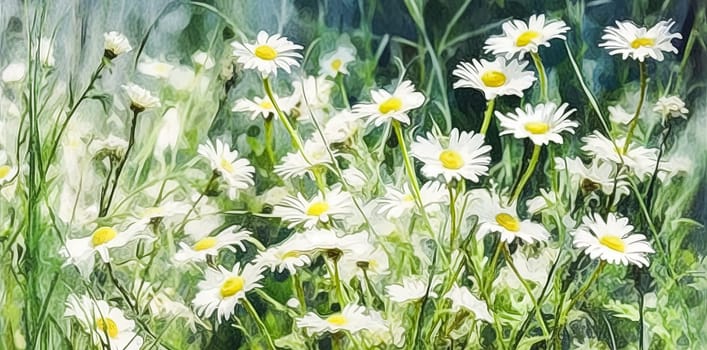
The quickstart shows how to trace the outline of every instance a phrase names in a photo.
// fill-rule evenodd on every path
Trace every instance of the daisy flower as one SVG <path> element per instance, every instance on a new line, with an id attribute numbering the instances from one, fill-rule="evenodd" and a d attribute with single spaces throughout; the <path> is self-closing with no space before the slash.
<path id="1" fill-rule="evenodd" d="M 348 75 L 349 73 L 347 66 L 356 59 L 356 48 L 352 45 L 340 45 L 334 51 L 323 54 L 319 60 L 320 70 L 319 74 L 334 78 L 339 74 Z"/>
<path id="2" fill-rule="evenodd" d="M 340 186 L 336 186 L 329 192 L 325 196 L 321 193 L 317 193 L 314 197 L 308 200 L 300 193 L 295 196 L 289 196 L 283 199 L 273 210 L 273 215 L 280 218 L 289 224 L 287 228 L 292 228 L 298 225 L 302 224 L 304 228 L 311 228 L 315 226 L 319 223 L 328 223 L 333 219 L 343 219 L 352 213 L 352 203 L 350 194 L 342 191 Z"/>
<path id="3" fill-rule="evenodd" d="M 527 243 L 532 243 L 538 241 L 543 241 L 549 238 L 549 234 L 545 227 L 540 224 L 527 220 L 521 219 L 517 213 L 516 202 L 514 201 L 511 205 L 506 207 L 501 204 L 502 199 L 497 194 L 492 194 L 487 190 L 481 189 L 475 191 L 474 197 L 477 201 L 475 214 L 478 214 L 479 226 L 477 239 L 482 240 L 487 234 L 496 232 L 501 234 L 500 239 L 504 242 L 511 243 L 517 238 Z"/>
<path id="4" fill-rule="evenodd" d="M 229 188 L 229 197 L 234 198 L 237 190 L 242 190 L 254 185 L 253 174 L 256 170 L 250 163 L 248 159 L 242 158 L 238 158 L 239 154 L 237 150 L 230 150 L 230 146 L 220 140 L 216 140 L 216 146 L 210 140 L 205 143 L 198 146 L 198 153 L 208 160 L 210 163 L 212 171 L 217 172 L 226 182 Z"/>
<path id="5" fill-rule="evenodd" d="M 110 262 L 110 257 L 109 250 L 127 245 L 137 239 L 150 237 L 144 234 L 148 221 L 142 220 L 133 223 L 122 229 L 111 226 L 101 226 L 96 228 L 89 236 L 76 239 L 70 239 L 66 241 L 65 246 L 61 248 L 60 254 L 68 259 L 63 266 L 71 264 L 76 265 L 83 274 L 87 276 L 93 266 L 93 258 L 96 252 L 104 263 Z"/>
<path id="6" fill-rule="evenodd" d="M 286 240 L 275 246 L 271 246 L 266 250 L 260 253 L 255 260 L 257 264 L 276 272 L 280 273 L 286 270 L 292 275 L 296 273 L 298 268 L 309 265 L 311 261 L 307 251 L 309 248 L 308 242 L 304 241 L 304 235 L 296 233 Z"/>
<path id="7" fill-rule="evenodd" d="M 622 163 L 634 172 L 637 177 L 642 178 L 653 173 L 657 159 L 658 150 L 637 145 L 633 142 L 624 154 L 623 149 L 626 138 L 620 138 L 615 140 L 616 145 L 609 139 L 596 130 L 591 135 L 583 137 L 581 141 L 586 144 L 580 148 L 591 157 L 597 158 L 605 161 L 609 161 L 618 164 Z"/>
<path id="8" fill-rule="evenodd" d="M 562 171 L 567 169 L 574 189 L 580 188 L 587 192 L 591 192 L 595 190 L 601 190 L 604 194 L 609 195 L 614 191 L 615 185 L 618 192 L 622 192 L 622 189 L 628 191 L 628 184 L 625 180 L 625 176 L 619 174 L 618 179 L 615 184 L 616 175 L 616 166 L 612 163 L 595 159 L 587 166 L 580 158 L 555 158 L 556 169 Z"/>
<path id="9" fill-rule="evenodd" d="M 574 134 L 574 128 L 578 127 L 579 123 L 566 119 L 577 110 L 573 109 L 567 111 L 568 104 L 564 103 L 558 107 L 553 103 L 550 102 L 545 104 L 540 104 L 534 107 L 527 103 L 524 110 L 517 107 L 515 113 L 510 113 L 504 114 L 497 112 L 495 114 L 501 125 L 502 130 L 500 135 L 512 134 L 517 139 L 528 138 L 536 145 L 546 145 L 551 142 L 562 144 L 563 140 L 560 134 L 565 131 Z"/>
<path id="10" fill-rule="evenodd" d="M 140 112 L 148 108 L 160 107 L 160 100 L 156 97 L 152 95 L 149 91 L 137 85 L 132 83 L 127 84 L 122 86 L 129 98 L 131 102 L 131 109 L 135 111 Z"/>
<path id="11" fill-rule="evenodd" d="M 389 262 L 388 255 L 382 249 L 377 248 L 370 244 L 359 244 L 359 248 L 354 248 L 343 254 L 338 263 L 341 279 L 347 282 L 356 276 L 363 278 L 363 269 L 365 269 L 368 276 L 383 275 L 388 274 L 389 270 Z"/>
<path id="12" fill-rule="evenodd" d="M 665 118 L 680 118 L 687 119 L 687 114 L 689 111 L 686 107 L 685 103 L 677 96 L 663 96 L 657 101 L 653 111 L 659 113 Z"/>
<path id="13" fill-rule="evenodd" d="M 137 66 L 137 70 L 141 73 L 148 76 L 164 79 L 168 79 L 175 67 L 171 64 L 157 59 L 153 59 L 147 56 L 143 56 L 144 58 L 139 62 Z"/>
<path id="14" fill-rule="evenodd" d="M 519 97 L 523 97 L 523 90 L 530 88 L 536 79 L 533 72 L 523 70 L 529 62 L 513 60 L 508 61 L 502 57 L 498 57 L 493 61 L 472 59 L 472 63 L 464 62 L 460 62 L 452 73 L 455 77 L 460 78 L 453 84 L 453 88 L 472 88 L 481 91 L 487 100 L 492 100 L 498 96 L 515 95 Z"/>
<path id="15" fill-rule="evenodd" d="M 410 124 L 410 119 L 407 112 L 420 107 L 425 102 L 425 98 L 422 93 L 415 91 L 415 86 L 407 80 L 400 83 L 396 88 L 392 94 L 383 89 L 373 90 L 371 93 L 372 103 L 364 103 L 358 104 L 353 107 L 353 112 L 359 117 L 368 119 L 367 123 L 373 123 L 378 126 L 393 119 L 405 124 Z"/>
<path id="16" fill-rule="evenodd" d="M 0 186 L 13 180 L 18 172 L 18 168 L 10 163 L 7 156 L 6 152 L 0 151 Z"/>
<path id="17" fill-rule="evenodd" d="M 228 320 L 233 313 L 240 300 L 246 298 L 246 293 L 253 289 L 262 287 L 258 282 L 263 278 L 260 267 L 252 264 L 245 265 L 241 271 L 240 267 L 240 263 L 236 263 L 231 272 L 220 265 L 217 269 L 209 268 L 205 271 L 205 279 L 198 284 L 199 290 L 192 302 L 198 315 L 204 317 L 210 317 L 216 310 L 217 322 Z"/>
<path id="18" fill-rule="evenodd" d="M 166 201 L 157 206 L 142 208 L 137 211 L 137 216 L 142 219 L 146 219 L 151 220 L 161 218 L 165 218 L 184 215 L 191 209 L 191 205 L 184 202 L 172 201 Z"/>
<path id="19" fill-rule="evenodd" d="M 608 213 L 605 221 L 599 214 L 595 214 L 583 217 L 583 225 L 573 232 L 574 238 L 573 242 L 574 246 L 582 250 L 593 259 L 601 259 L 612 264 L 633 265 L 640 267 L 650 265 L 646 255 L 654 251 L 644 235 L 632 233 L 634 228 L 629 222 L 628 218 L 619 218 L 613 213 Z"/>
<path id="20" fill-rule="evenodd" d="M 387 219 L 399 218 L 405 214 L 415 209 L 416 205 L 414 197 L 409 185 L 405 183 L 402 191 L 393 186 L 386 186 L 386 195 L 379 199 L 379 206 L 378 213 L 385 215 Z M 429 181 L 420 188 L 420 196 L 426 211 L 430 212 L 439 210 L 439 204 L 449 203 L 448 193 L 443 184 L 436 181 Z"/>
<path id="21" fill-rule="evenodd" d="M 26 65 L 20 61 L 15 63 L 11 63 L 6 66 L 3 70 L 1 76 L 2 81 L 6 83 L 12 83 L 20 81 L 24 79 L 26 75 Z"/>
<path id="22" fill-rule="evenodd" d="M 300 119 L 305 120 L 309 120 L 312 114 L 316 117 L 318 121 L 322 119 L 323 115 L 330 106 L 330 95 L 335 83 L 322 76 L 317 77 L 313 76 L 308 76 L 300 80 L 293 81 L 293 93 L 291 97 L 294 101 L 295 106 L 298 108 Z"/>
<path id="23" fill-rule="evenodd" d="M 459 180 L 463 178 L 477 183 L 480 176 L 487 174 L 488 166 L 491 160 L 489 153 L 492 147 L 484 144 L 484 135 L 461 131 L 455 128 L 450 133 L 448 147 L 443 147 L 438 138 L 428 132 L 425 139 L 420 135 L 410 147 L 412 156 L 423 162 L 422 173 L 429 178 L 443 177 L 447 183 L 454 179 Z"/>
<path id="24" fill-rule="evenodd" d="M 234 42 L 230 44 L 233 46 L 233 54 L 237 57 L 237 62 L 243 64 L 245 69 L 251 69 L 258 70 L 263 76 L 276 75 L 278 68 L 282 69 L 288 73 L 292 72 L 290 68 L 299 66 L 297 59 L 303 58 L 301 54 L 296 51 L 303 49 L 301 45 L 294 44 L 286 38 L 278 34 L 270 36 L 264 31 L 260 31 L 257 35 L 255 44 Z"/>
<path id="25" fill-rule="evenodd" d="M 670 33 L 670 28 L 676 23 L 672 20 L 668 21 L 661 21 L 651 28 L 639 27 L 630 21 L 626 21 L 622 22 L 616 21 L 616 27 L 606 27 L 602 39 L 606 41 L 599 44 L 599 47 L 603 47 L 607 49 L 610 55 L 615 55 L 620 54 L 623 60 L 630 58 L 643 62 L 647 56 L 661 62 L 664 58 L 663 51 L 677 53 L 678 49 L 670 42 L 674 39 L 682 39 L 681 33 Z"/>
<path id="26" fill-rule="evenodd" d="M 420 300 L 425 297 L 428 291 L 428 285 L 429 281 L 428 278 L 420 276 L 405 276 L 401 284 L 393 284 L 386 287 L 386 292 L 391 300 L 397 303 L 403 303 Z M 432 285 L 430 285 L 428 297 L 431 298 L 436 298 L 437 294 L 432 290 L 441 283 L 433 277 Z"/>
<path id="27" fill-rule="evenodd" d="M 505 55 L 505 58 L 510 59 L 517 54 L 519 59 L 522 59 L 526 53 L 537 53 L 539 46 L 550 47 L 550 40 L 555 39 L 566 40 L 565 33 L 570 29 L 563 20 L 546 21 L 544 14 L 530 16 L 528 23 L 521 20 L 513 20 L 503 23 L 502 28 L 503 34 L 499 36 L 493 36 L 486 40 L 484 50 L 487 53 L 492 53 L 498 56 Z"/>
<path id="28" fill-rule="evenodd" d="M 120 55 L 128 52 L 132 50 L 132 48 L 126 36 L 119 32 L 114 31 L 104 33 L 104 58 L 112 59 Z"/>
<path id="29" fill-rule="evenodd" d="M 493 318 L 491 315 L 485 302 L 475 297 L 467 287 L 463 286 L 459 286 L 455 284 L 444 297 L 448 299 L 452 302 L 452 312 L 458 312 L 463 309 L 474 314 L 475 318 L 489 323 L 493 323 Z"/>
<path id="30" fill-rule="evenodd" d="M 341 312 L 332 314 L 324 318 L 312 312 L 308 313 L 300 318 L 296 319 L 296 324 L 298 328 L 303 328 L 308 334 L 335 333 L 345 331 L 353 334 L 362 330 L 375 326 L 372 322 L 372 318 L 367 315 L 365 307 L 353 304 L 350 304 L 345 306 Z"/>
<path id="31" fill-rule="evenodd" d="M 326 123 L 323 130 L 325 138 L 329 144 L 345 143 L 354 137 L 358 131 L 362 128 L 362 121 L 349 110 L 342 110 L 337 113 L 330 119 Z"/>
<path id="32" fill-rule="evenodd" d="M 205 236 L 197 240 L 191 245 L 182 242 L 178 243 L 181 248 L 174 256 L 175 261 L 180 262 L 205 262 L 208 256 L 217 256 L 222 248 L 235 253 L 237 251 L 235 245 L 243 251 L 247 250 L 242 242 L 251 239 L 251 232 L 245 230 L 241 230 L 239 226 L 232 226 L 213 236 Z"/>
<path id="33" fill-rule="evenodd" d="M 277 112 L 268 96 L 260 97 L 257 96 L 252 99 L 243 98 L 236 101 L 231 111 L 237 112 L 250 113 L 250 119 L 255 120 L 259 115 L 264 119 L 271 117 L 278 118 Z M 275 94 L 272 95 L 283 113 L 287 115 L 291 114 L 297 101 L 295 98 L 289 97 L 281 98 Z"/>
<path id="34" fill-rule="evenodd" d="M 143 339 L 134 332 L 135 326 L 134 321 L 126 319 L 123 313 L 120 309 L 112 307 L 104 300 L 94 300 L 87 296 L 79 296 L 72 294 L 68 296 L 66 303 L 66 308 L 64 316 L 75 318 L 90 335 L 94 345 L 99 346 L 103 344 L 108 344 L 110 350 L 139 350 L 143 343 Z"/>
<path id="35" fill-rule="evenodd" d="M 326 145 L 322 142 L 320 138 L 313 138 L 304 142 L 303 151 L 307 158 L 303 157 L 302 152 L 296 151 L 289 153 L 282 158 L 282 162 L 273 168 L 276 174 L 286 180 L 291 178 L 298 177 L 308 174 L 311 176 L 311 170 L 318 166 L 323 166 L 327 164 L 332 164 L 332 160 L 327 149 Z M 332 151 L 335 157 L 339 154 L 335 151 Z"/>

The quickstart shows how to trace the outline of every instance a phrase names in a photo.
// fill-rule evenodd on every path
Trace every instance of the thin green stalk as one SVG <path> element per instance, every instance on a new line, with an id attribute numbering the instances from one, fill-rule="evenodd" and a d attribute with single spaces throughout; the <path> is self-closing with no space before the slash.
<path id="1" fill-rule="evenodd" d="M 272 350 L 275 350 L 276 348 L 273 341 L 271 336 L 267 328 L 263 322 L 258 315 L 255 309 L 247 298 L 243 298 L 243 303 L 242 303 L 247 311 L 255 321 L 258 326 L 265 337 L 269 348 Z"/>
<path id="2" fill-rule="evenodd" d="M 457 223 L 456 202 L 457 196 L 456 196 L 452 187 L 452 184 L 448 184 L 448 192 L 450 200 L 450 218 L 451 222 L 450 243 L 450 254 L 452 254 L 457 247 L 456 240 L 457 242 L 458 230 Z"/>
<path id="3" fill-rule="evenodd" d="M 402 132 L 402 128 L 398 120 L 393 120 L 392 123 L 394 131 L 398 140 L 398 145 L 401 152 L 404 164 L 408 177 L 412 187 L 414 198 L 417 204 L 420 211 L 425 215 L 424 206 L 422 200 L 421 201 L 420 189 L 415 171 L 405 143 L 404 137 Z"/>
<path id="4" fill-rule="evenodd" d="M 334 257 L 336 258 L 332 258 L 333 262 L 333 282 L 335 286 L 335 290 L 339 304 L 342 309 L 347 304 L 343 294 L 340 276 L 338 264 L 339 257 Z"/>
<path id="5" fill-rule="evenodd" d="M 336 80 L 343 102 L 344 105 L 347 109 L 351 107 L 349 101 L 345 86 L 343 81 L 344 75 L 340 73 L 338 73 L 336 79 Z"/>
<path id="6" fill-rule="evenodd" d="M 520 196 L 527 182 L 533 173 L 538 162 L 542 146 L 536 144 L 534 146 L 530 161 L 527 168 L 525 172 L 522 176 L 510 200 L 509 201 L 509 205 L 515 202 Z"/>
<path id="7" fill-rule="evenodd" d="M 418 334 L 418 328 L 419 330 L 418 324 L 420 323 L 420 319 L 422 312 L 422 302 L 417 300 L 414 304 L 414 320 L 412 325 L 413 333 L 412 337 L 408 338 L 409 342 L 407 344 L 407 349 L 415 349 L 415 344 L 419 335 Z"/>
<path id="8" fill-rule="evenodd" d="M 136 108 L 132 108 L 133 115 L 132 117 L 129 136 L 128 145 L 123 156 L 118 165 L 115 172 L 115 176 L 108 199 L 105 203 L 104 207 L 100 208 L 99 217 L 105 217 L 107 214 L 115 194 L 115 192 L 118 186 L 119 180 L 125 165 L 135 142 L 135 136 L 137 124 L 137 120 L 140 110 Z"/>
<path id="9" fill-rule="evenodd" d="M 541 91 L 541 100 L 547 102 L 548 100 L 548 87 L 546 74 L 544 66 L 537 52 L 531 52 L 531 57 L 533 61 L 539 76 L 539 79 Z"/>
<path id="10" fill-rule="evenodd" d="M 303 286 L 298 274 L 295 273 L 291 275 L 293 287 L 296 297 L 299 303 L 299 308 L 301 313 L 304 314 L 306 311 L 306 303 Z"/>
<path id="11" fill-rule="evenodd" d="M 546 326 L 542 315 L 539 301 L 535 297 L 530 287 L 525 279 L 521 275 L 514 264 L 511 257 L 507 247 L 505 243 L 502 243 L 502 248 L 505 260 L 508 265 L 514 273 L 525 289 L 533 304 L 535 312 L 535 315 L 545 338 L 549 338 L 549 333 Z"/>
<path id="12" fill-rule="evenodd" d="M 280 108 L 273 94 L 269 81 L 269 77 L 264 77 L 262 80 L 265 91 L 277 113 L 280 120 L 286 129 L 290 136 L 293 144 L 298 151 L 300 152 L 307 162 L 309 162 L 307 158 L 301 141 L 299 136 L 296 132 L 287 118 Z"/>
<path id="13" fill-rule="evenodd" d="M 488 290 L 491 286 L 496 270 L 497 261 L 503 247 L 504 243 L 499 240 L 489 265 L 489 273 L 485 276 L 484 281 L 484 288 L 482 289 Z"/>
<path id="14" fill-rule="evenodd" d="M 630 145 L 635 129 L 637 126 L 640 114 L 641 109 L 645 98 L 647 85 L 647 81 L 646 62 L 639 62 L 640 78 L 640 95 L 639 100 L 634 116 L 631 120 L 623 148 L 621 153 L 626 154 Z"/>
<path id="15" fill-rule="evenodd" d="M 555 344 L 558 344 L 560 339 L 560 334 L 564 328 L 566 322 L 566 318 L 569 313 L 573 308 L 577 302 L 577 301 L 581 299 L 595 281 L 596 281 L 603 270 L 606 264 L 606 262 L 602 260 L 597 267 L 594 272 L 584 285 L 578 290 L 574 297 L 571 298 L 570 302 L 567 307 L 559 310 L 560 314 L 554 329 L 553 332 L 553 339 L 555 340 Z M 555 349 L 561 349 L 556 346 Z"/>
<path id="16" fill-rule="evenodd" d="M 487 105 L 486 109 L 484 113 L 484 117 L 482 125 L 480 130 L 479 133 L 485 135 L 490 125 L 493 115 L 495 104 L 495 98 L 492 99 L 487 101 Z"/>
<path id="17" fill-rule="evenodd" d="M 264 125 L 265 147 L 265 151 L 271 164 L 274 166 L 276 162 L 275 155 L 273 150 L 274 146 L 273 129 L 273 117 L 269 117 L 265 119 Z"/>

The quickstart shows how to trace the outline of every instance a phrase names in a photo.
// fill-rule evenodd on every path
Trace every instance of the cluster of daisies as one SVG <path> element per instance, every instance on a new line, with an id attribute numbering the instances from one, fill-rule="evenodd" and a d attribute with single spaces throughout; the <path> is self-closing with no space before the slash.
<path id="1" fill-rule="evenodd" d="M 636 130 L 644 113 L 640 104 L 627 113 L 622 106 L 610 106 L 612 131 L 595 131 L 581 139 L 583 156 L 548 158 L 548 172 L 557 176 L 562 186 L 534 189 L 525 186 L 545 168 L 540 153 L 577 131 L 576 109 L 552 97 L 539 49 L 563 40 L 570 29 L 563 21 L 533 14 L 528 21 L 512 20 L 502 25 L 503 34 L 487 38 L 484 48 L 487 57 L 459 63 L 452 73 L 454 89 L 469 88 L 482 92 L 488 102 L 479 132 L 462 130 L 414 132 L 414 116 L 429 100 L 410 80 L 403 79 L 386 87 L 372 89 L 364 101 L 350 106 L 343 81 L 357 61 L 356 49 L 344 36 L 335 50 L 320 54 L 318 75 L 310 76 L 299 68 L 303 47 L 280 35 L 260 31 L 253 42 L 232 42 L 232 60 L 263 84 L 255 95 L 238 97 L 231 108 L 236 117 L 263 124 L 263 152 L 255 162 L 225 139 L 207 140 L 196 149 L 208 182 L 182 200 L 165 200 L 174 189 L 163 185 L 152 206 L 139 206 L 124 216 L 114 198 L 122 171 L 135 143 L 134 131 L 139 114 L 162 106 L 159 96 L 133 83 L 122 86 L 134 116 L 129 140 L 106 140 L 121 156 L 106 155 L 114 164 L 95 213 L 100 218 L 72 233 L 58 253 L 87 280 L 95 279 L 97 269 L 107 272 L 136 320 L 131 320 L 105 296 L 71 294 L 64 312 L 85 329 L 93 343 L 115 349 L 141 349 L 146 325 L 136 325 L 139 315 L 148 312 L 168 319 L 184 318 L 193 330 L 238 322 L 247 317 L 260 329 L 262 342 L 274 349 L 280 341 L 307 343 L 307 337 L 323 337 L 359 350 L 383 346 L 403 347 L 447 339 L 477 341 L 484 327 L 494 327 L 498 342 L 504 343 L 504 322 L 493 306 L 499 295 L 497 278 L 522 285 L 536 310 L 545 301 L 541 286 L 551 277 L 544 267 L 558 261 L 563 242 L 552 241 L 556 231 L 570 232 L 572 245 L 591 259 L 600 260 L 597 275 L 605 264 L 648 266 L 653 247 L 646 236 L 635 231 L 630 218 L 615 210 L 617 202 L 630 195 L 629 181 L 646 181 L 653 175 L 666 182 L 680 167 L 659 157 L 660 149 L 647 147 Z M 606 29 L 601 45 L 611 54 L 639 61 L 644 84 L 646 59 L 663 60 L 665 52 L 677 52 L 671 41 L 682 37 L 670 31 L 673 21 L 663 21 L 648 30 L 624 21 Z M 273 209 L 256 215 L 286 228 L 287 238 L 265 246 L 248 228 L 227 223 L 223 216 L 244 214 L 222 210 L 213 198 L 223 193 L 230 204 L 248 196 Z M 492 148 L 486 138 L 491 124 L 496 123 L 504 144 L 528 142 L 533 148 L 512 187 L 505 187 L 493 180 Z M 131 268 L 148 269 L 161 250 L 168 257 L 170 268 L 194 271 L 201 277 L 196 286 L 155 286 L 138 273 L 133 288 L 124 288 L 114 270 L 126 264 Z M 292 318 L 293 334 L 276 339 L 252 300 L 262 300 Z M 157 59 L 145 58 L 138 65 L 139 72 L 160 79 L 180 81 L 189 73 Z M 689 112 L 678 96 L 662 96 L 652 110 L 668 122 Z M 133 49 L 124 34 L 105 33 L 104 58 L 108 63 Z M 279 301 L 265 292 L 266 278 L 291 279 L 291 298 Z M 495 110 L 497 96 L 515 95 L 529 102 L 506 114 Z M 386 135 L 397 138 L 393 171 L 383 175 Z M 15 179 L 18 169 L 0 152 L 0 185 Z M 212 68 L 216 63 L 207 53 L 197 51 L 192 58 L 198 70 Z M 261 175 L 277 178 L 273 187 L 257 194 L 254 187 Z M 11 66 L 1 73 L 6 83 L 24 75 L 23 67 Z M 362 138 L 375 130 L 385 133 L 379 145 L 368 146 Z M 595 212 L 582 204 L 593 200 L 607 203 L 605 212 Z M 511 252 L 517 246 L 549 251 L 540 257 L 529 257 L 527 248 Z M 559 307 L 555 328 L 560 327 L 570 310 Z M 549 341 L 546 320 L 538 316 L 535 322 Z M 279 71 L 289 74 L 290 81 L 277 80 Z M 555 227 L 546 225 L 546 217 L 555 220 Z M 171 246 L 163 246 L 165 230 Z M 42 54 L 49 65 L 51 52 Z M 279 232 L 267 233 L 273 240 Z"/>

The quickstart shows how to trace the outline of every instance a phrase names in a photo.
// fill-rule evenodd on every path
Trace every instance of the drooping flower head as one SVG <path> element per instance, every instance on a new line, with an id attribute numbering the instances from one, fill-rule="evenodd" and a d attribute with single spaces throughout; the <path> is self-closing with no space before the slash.
<path id="1" fill-rule="evenodd" d="M 119 32 L 115 31 L 104 33 L 104 55 L 107 59 L 111 60 L 120 55 L 128 52 L 132 50 L 132 48 L 126 36 Z"/>
<path id="2" fill-rule="evenodd" d="M 122 86 L 128 96 L 130 100 L 131 104 L 130 108 L 135 111 L 140 112 L 148 108 L 160 107 L 160 100 L 156 97 L 149 91 L 145 89 L 140 86 L 133 83 L 129 83 Z"/>
<path id="3" fill-rule="evenodd" d="M 259 71 L 263 76 L 276 75 L 278 68 L 290 73 L 292 67 L 300 66 L 297 60 L 303 57 L 299 52 L 303 47 L 292 42 L 279 34 L 269 35 L 264 31 L 260 31 L 257 35 L 255 44 L 234 42 L 230 44 L 234 47 L 233 54 L 237 57 L 237 62 L 243 64 L 245 69 L 251 69 Z"/>
<path id="4" fill-rule="evenodd" d="M 503 34 L 499 36 L 493 36 L 486 40 L 484 50 L 487 53 L 492 53 L 498 56 L 504 56 L 508 59 L 512 58 L 517 54 L 519 59 L 523 58 L 525 54 L 530 52 L 537 53 L 539 46 L 550 47 L 550 40 L 555 39 L 566 40 L 565 34 L 570 29 L 563 20 L 546 21 L 544 14 L 530 16 L 527 23 L 521 20 L 511 20 L 502 24 Z"/>
<path id="5" fill-rule="evenodd" d="M 603 47 L 607 49 L 610 55 L 621 55 L 623 60 L 630 58 L 643 62 L 647 56 L 661 62 L 664 58 L 663 51 L 677 53 L 678 49 L 670 42 L 674 39 L 682 39 L 681 33 L 670 33 L 670 28 L 676 23 L 672 20 L 668 21 L 661 21 L 649 29 L 637 26 L 631 21 L 616 22 L 616 27 L 606 27 L 602 39 L 606 41 L 599 44 L 599 47 Z"/>

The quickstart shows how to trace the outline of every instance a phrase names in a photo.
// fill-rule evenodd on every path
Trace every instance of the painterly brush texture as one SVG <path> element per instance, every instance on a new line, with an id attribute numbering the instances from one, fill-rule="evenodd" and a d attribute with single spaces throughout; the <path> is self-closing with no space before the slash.
<path id="1" fill-rule="evenodd" d="M 4 0 L 0 2 L 0 320 L 0 349 L 703 349 L 707 346 L 705 173 L 707 169 L 706 7 L 703 1 L 546 1 L 396 0 L 30 1 Z"/>

